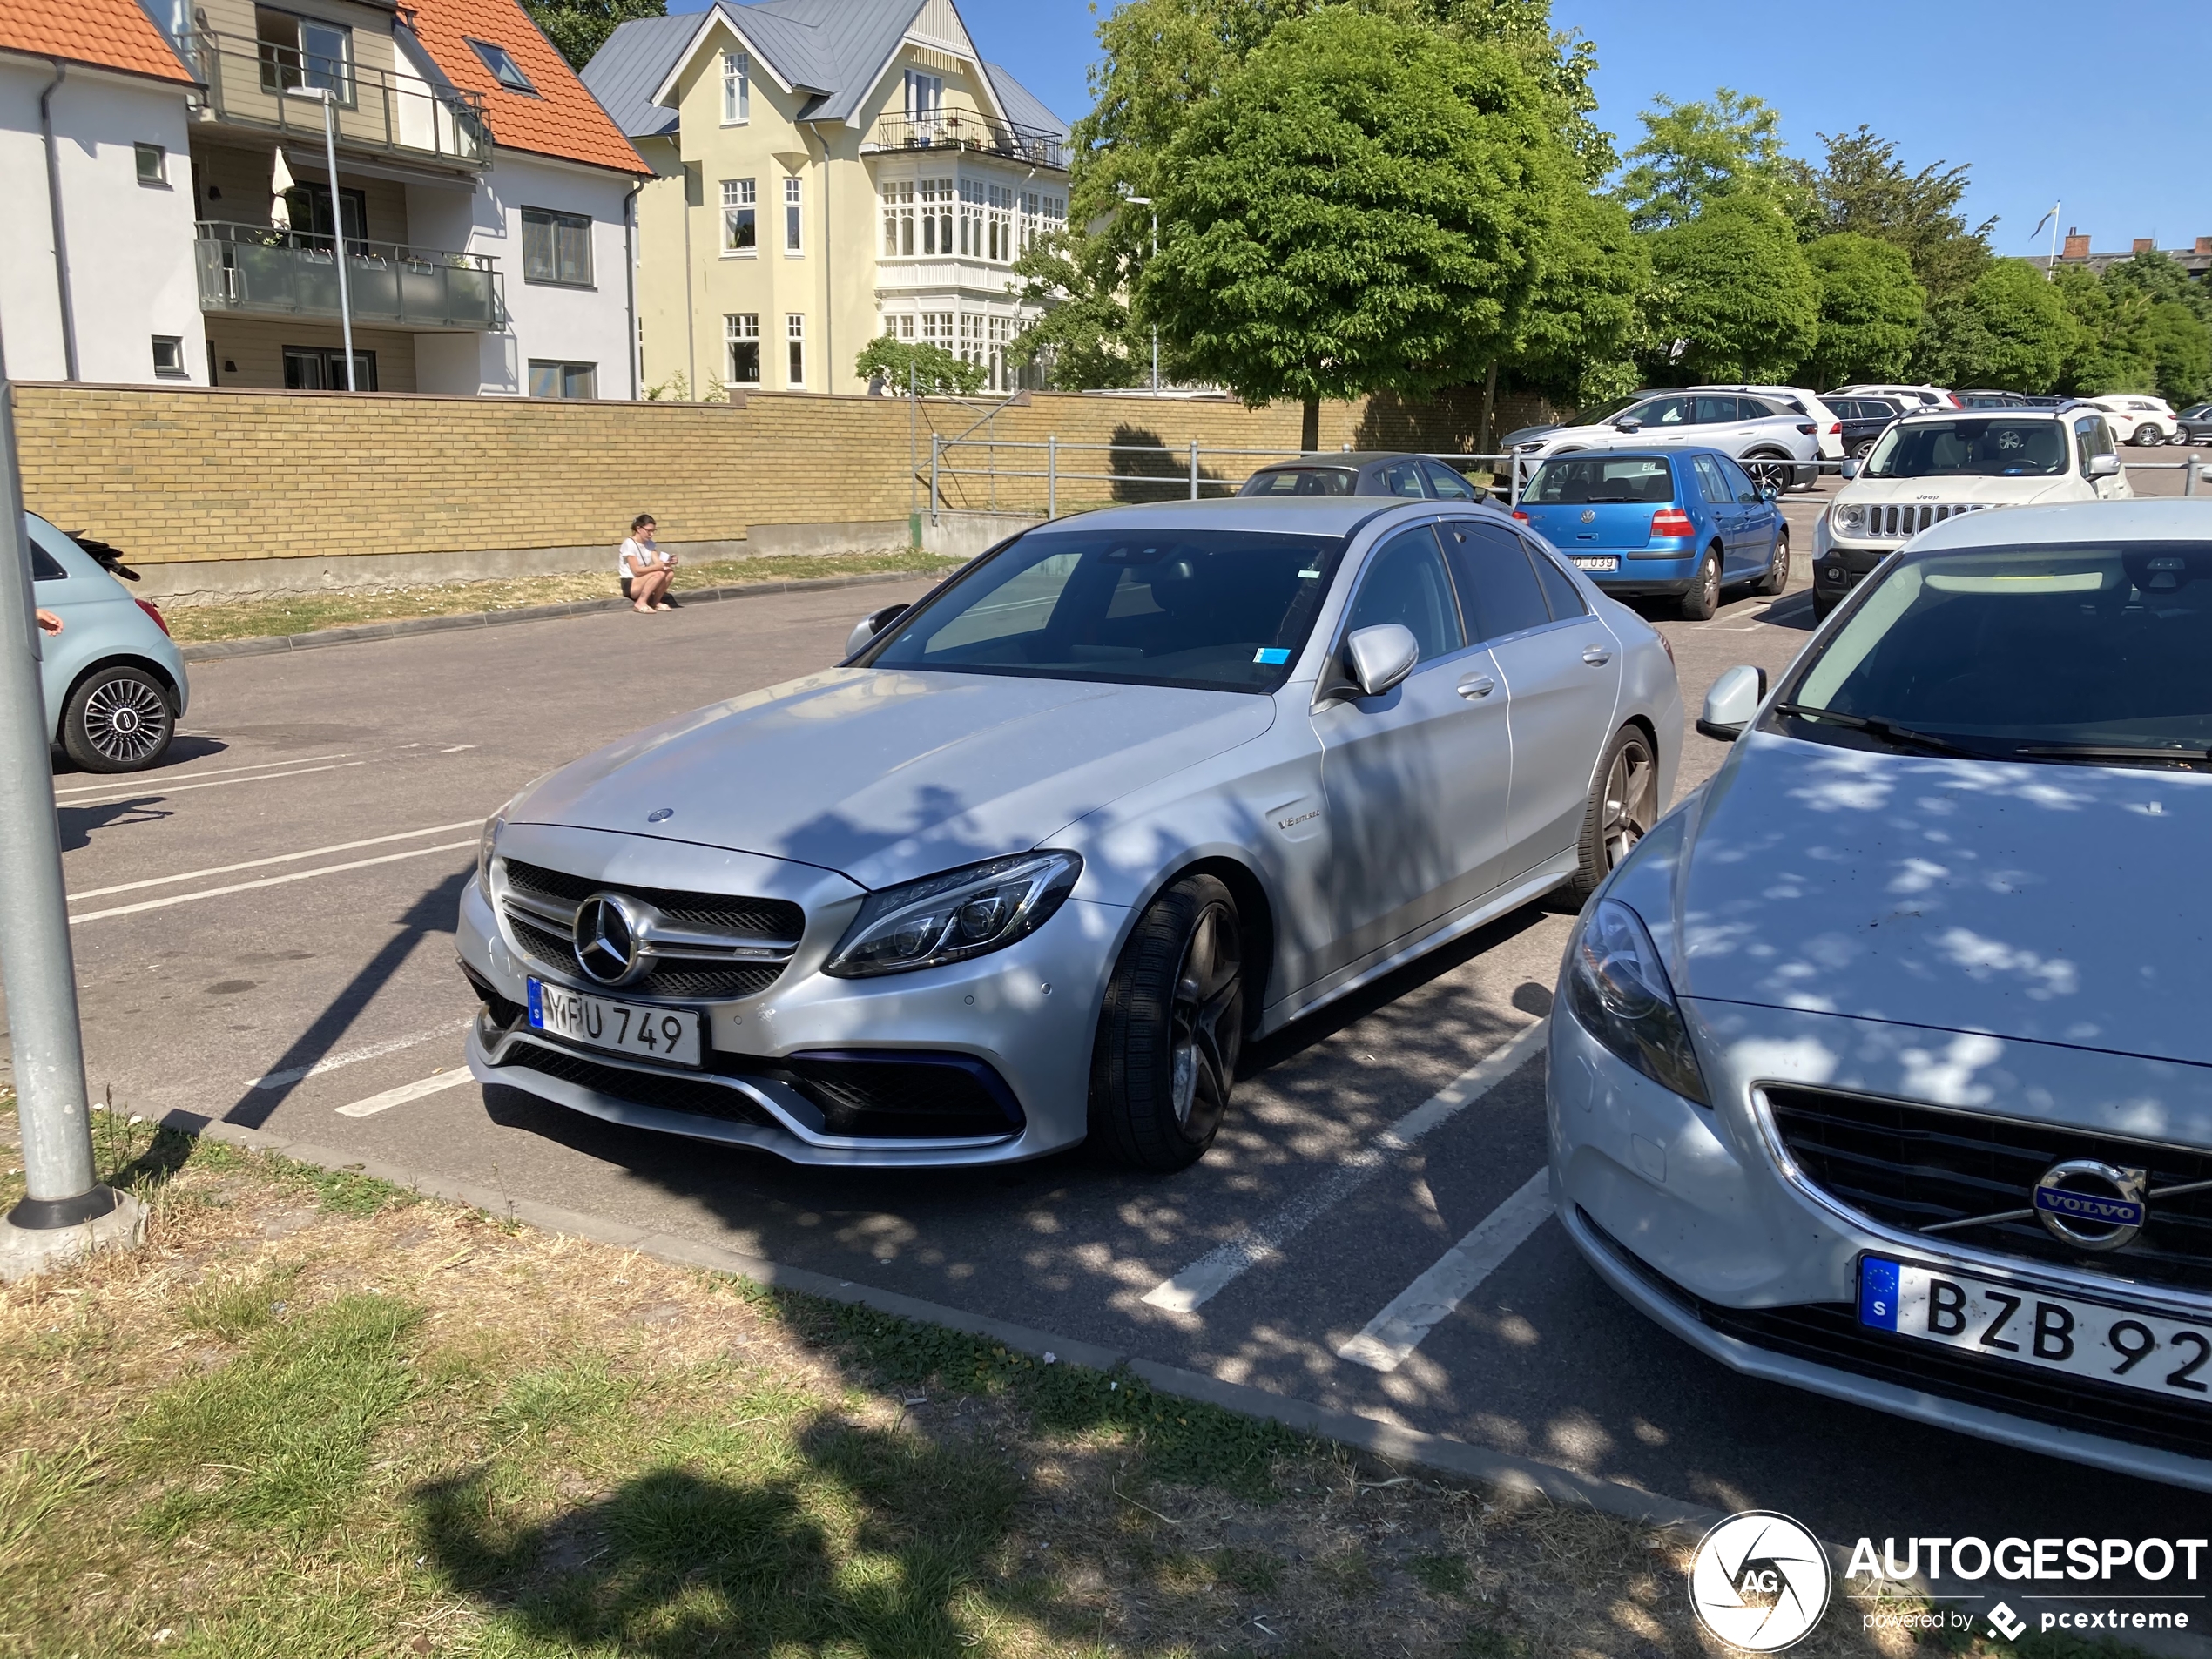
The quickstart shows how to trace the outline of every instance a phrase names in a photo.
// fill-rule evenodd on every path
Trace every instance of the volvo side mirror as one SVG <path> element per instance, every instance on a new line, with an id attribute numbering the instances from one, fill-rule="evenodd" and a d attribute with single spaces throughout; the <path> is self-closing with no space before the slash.
<path id="1" fill-rule="evenodd" d="M 859 654 L 878 636 L 910 609 L 910 605 L 900 604 L 882 608 L 862 618 L 848 635 L 845 656 L 848 659 Z"/>
<path id="2" fill-rule="evenodd" d="M 1379 696 L 1397 685 L 1409 675 L 1420 659 L 1418 642 L 1409 629 L 1395 623 L 1378 624 L 1356 631 L 1345 637 L 1345 654 L 1346 670 L 1365 697 Z"/>
<path id="3" fill-rule="evenodd" d="M 1696 729 L 1701 735 L 1718 741 L 1733 742 L 1749 725 L 1767 695 L 1768 684 L 1764 669 L 1749 665 L 1739 665 L 1725 671 L 1709 691 Z"/>

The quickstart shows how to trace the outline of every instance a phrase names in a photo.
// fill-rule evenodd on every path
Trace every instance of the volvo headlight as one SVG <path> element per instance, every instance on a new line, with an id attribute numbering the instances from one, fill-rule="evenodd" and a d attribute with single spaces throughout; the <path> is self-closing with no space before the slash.
<path id="1" fill-rule="evenodd" d="M 1865 503 L 1834 503 L 1830 508 L 1831 532 L 1836 535 L 1855 536 L 1865 533 L 1867 522 L 1867 510 Z"/>
<path id="2" fill-rule="evenodd" d="M 1570 954 L 1567 979 L 1570 1005 L 1577 1021 L 1615 1056 L 1670 1090 L 1700 1105 L 1710 1104 L 1702 1074 L 1656 946 L 1638 915 L 1626 905 L 1609 898 L 1595 903 L 1583 921 Z"/>
<path id="3" fill-rule="evenodd" d="M 1003 948 L 1034 932 L 1060 907 L 1081 874 L 1082 858 L 1071 851 L 1041 851 L 991 860 L 871 894 L 821 971 L 836 977 L 868 977 L 943 965 Z"/>

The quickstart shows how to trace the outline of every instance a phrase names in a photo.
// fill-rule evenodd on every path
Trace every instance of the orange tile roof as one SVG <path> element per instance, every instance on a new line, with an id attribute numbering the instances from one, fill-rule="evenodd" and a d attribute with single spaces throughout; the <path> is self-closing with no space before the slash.
<path id="1" fill-rule="evenodd" d="M 644 176 L 651 171 L 516 0 L 415 0 L 403 14 L 438 67 L 458 87 L 481 94 L 497 145 Z M 536 97 L 502 87 L 469 43 L 472 38 L 503 48 L 537 91 Z"/>
<path id="2" fill-rule="evenodd" d="M 0 50 L 49 57 L 189 85 L 195 83 L 160 31 L 134 0 L 10 0 L 0 5 Z"/>

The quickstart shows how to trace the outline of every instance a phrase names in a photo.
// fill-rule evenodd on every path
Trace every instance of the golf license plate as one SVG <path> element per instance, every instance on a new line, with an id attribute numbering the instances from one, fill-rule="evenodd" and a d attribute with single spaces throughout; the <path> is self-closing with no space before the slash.
<path id="1" fill-rule="evenodd" d="M 1951 1271 L 1868 1255 L 1859 1258 L 1858 1319 L 1862 1325 L 1961 1351 L 2113 1384 L 2175 1399 L 2208 1403 L 2212 1392 L 2212 1326 L 2120 1304 L 2042 1291 L 2026 1285 L 2008 1285 Z"/>
<path id="2" fill-rule="evenodd" d="M 1612 556 L 1575 556 L 1571 560 L 1579 569 L 1592 572 L 1614 572 L 1619 569 L 1619 558 Z"/>
<path id="3" fill-rule="evenodd" d="M 696 1011 L 645 1006 L 621 1001 L 550 984 L 532 977 L 528 980 L 528 1015 L 529 1027 L 576 1043 L 640 1058 L 696 1067 L 701 1063 L 699 1015 Z"/>

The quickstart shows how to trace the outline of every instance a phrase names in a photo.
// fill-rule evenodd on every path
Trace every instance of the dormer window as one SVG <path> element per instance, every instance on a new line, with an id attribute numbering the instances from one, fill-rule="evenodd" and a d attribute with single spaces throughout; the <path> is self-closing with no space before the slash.
<path id="1" fill-rule="evenodd" d="M 921 124 L 933 124 L 942 114 L 945 84 L 942 77 L 909 70 L 905 74 L 906 112 L 910 119 Z"/>
<path id="2" fill-rule="evenodd" d="M 749 123 L 750 107 L 750 59 L 746 53 L 725 51 L 722 56 L 722 121 L 725 125 Z"/>
<path id="3" fill-rule="evenodd" d="M 470 38 L 469 44 L 499 84 L 505 90 L 536 97 L 537 91 L 507 50 L 496 44 Z"/>

